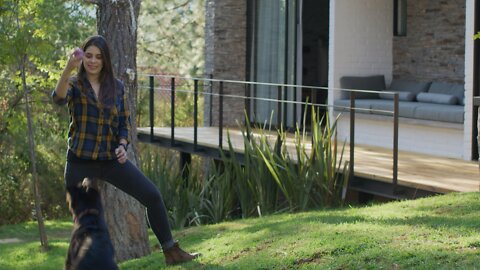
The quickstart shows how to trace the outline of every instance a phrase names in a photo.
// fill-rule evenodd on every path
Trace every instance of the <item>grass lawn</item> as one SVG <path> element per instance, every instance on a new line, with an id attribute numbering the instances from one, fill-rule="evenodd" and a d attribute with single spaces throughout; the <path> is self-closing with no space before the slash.
<path id="1" fill-rule="evenodd" d="M 203 256 L 196 261 L 184 265 L 167 268 L 153 236 L 150 237 L 153 251 L 150 256 L 121 263 L 120 269 L 480 269 L 480 193 L 456 193 L 411 201 L 396 202 L 357 208 L 348 208 L 332 210 L 323 210 L 294 214 L 285 214 L 254 219 L 240 220 L 213 225 L 189 228 L 174 233 L 186 250 L 202 252 Z M 71 225 L 71 221 L 49 221 L 47 227 L 51 250 L 46 253 L 40 253 L 36 223 L 0 227 L 0 269 L 61 269 L 67 248 Z M 5 239 L 16 239 L 14 243 L 6 243 Z"/>

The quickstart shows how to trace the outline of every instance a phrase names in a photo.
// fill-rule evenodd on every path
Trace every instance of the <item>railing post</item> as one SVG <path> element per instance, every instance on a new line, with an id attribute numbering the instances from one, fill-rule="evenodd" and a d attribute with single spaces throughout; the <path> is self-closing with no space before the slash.
<path id="1" fill-rule="evenodd" d="M 282 122 L 283 115 L 282 111 L 283 105 L 283 100 L 282 96 L 283 90 L 283 86 L 278 86 L 277 93 L 277 130 L 280 130 L 282 127 Z M 281 151 L 281 147 L 282 145 L 280 132 L 277 132 L 277 143 L 275 147 L 276 148 L 275 150 L 278 155 L 280 155 Z"/>
<path id="2" fill-rule="evenodd" d="M 398 174 L 398 154 L 399 122 L 399 94 L 395 92 L 394 97 L 394 120 L 393 141 L 393 192 L 397 194 Z"/>
<path id="3" fill-rule="evenodd" d="M 189 183 L 188 182 L 189 177 L 190 175 L 190 171 L 192 158 L 191 154 L 184 152 L 181 151 L 180 154 L 180 165 L 181 173 L 183 181 L 183 188 L 187 188 Z"/>
<path id="4" fill-rule="evenodd" d="M 297 122 L 301 122 L 301 118 L 298 117 L 297 112 L 297 103 L 294 103 L 293 106 L 293 113 L 294 117 L 292 118 L 293 120 L 293 126 L 294 130 L 296 128 L 296 124 Z M 296 85 L 293 89 L 293 97 L 292 95 L 293 100 L 296 100 L 298 88 Z"/>
<path id="5" fill-rule="evenodd" d="M 314 108 L 316 109 L 316 107 L 314 107 L 315 101 L 314 96 L 316 95 L 314 91 L 314 88 L 311 88 L 310 102 L 310 106 L 307 106 L 307 110 L 305 112 L 306 115 L 311 114 L 311 119 L 313 119 L 313 114 L 316 113 L 316 110 L 313 110 Z M 311 129 L 313 129 L 313 126 L 311 126 Z M 310 121 L 310 125 L 312 122 L 313 121 Z M 316 119 L 319 120 L 321 119 Z M 306 124 L 308 124 L 307 122 Z"/>
<path id="6" fill-rule="evenodd" d="M 252 102 L 251 98 L 253 97 L 252 90 L 252 84 L 246 84 L 246 91 L 245 96 L 248 98 L 245 100 L 246 108 L 244 112 L 244 119 L 246 130 L 246 136 L 248 141 L 250 141 L 250 134 L 251 132 L 250 125 L 253 121 L 252 116 L 250 113 L 252 110 Z"/>
<path id="7" fill-rule="evenodd" d="M 287 129 L 287 121 L 288 103 L 284 103 L 284 100 L 288 100 L 288 96 L 287 91 L 288 90 L 286 86 L 282 86 L 282 98 L 281 98 L 283 114 L 282 115 L 282 121 L 283 127 L 286 131 Z"/>
<path id="8" fill-rule="evenodd" d="M 174 146 L 175 144 L 175 77 L 172 77 L 171 80 L 171 146 Z"/>
<path id="9" fill-rule="evenodd" d="M 150 141 L 153 142 L 154 140 L 154 76 L 150 74 L 149 79 L 150 88 L 149 95 L 149 114 L 150 120 L 149 118 L 150 126 Z"/>
<path id="10" fill-rule="evenodd" d="M 246 125 L 247 123 L 247 121 L 250 110 L 250 90 L 250 84 L 244 84 L 244 95 L 246 98 L 244 102 L 245 102 L 244 107 L 244 119 Z"/>
<path id="11" fill-rule="evenodd" d="M 211 127 L 213 124 L 213 74 L 210 74 L 209 77 L 210 77 L 209 86 L 209 126 Z"/>
<path id="12" fill-rule="evenodd" d="M 355 93 L 354 91 L 350 91 L 350 151 L 349 172 L 349 183 L 352 183 L 352 181 L 354 177 L 354 157 L 355 137 Z"/>
<path id="13" fill-rule="evenodd" d="M 224 82 L 220 80 L 219 85 L 219 147 L 222 151 L 223 147 L 223 86 Z"/>
<path id="14" fill-rule="evenodd" d="M 197 146 L 198 128 L 198 81 L 196 78 L 194 81 L 194 143 L 193 147 L 195 152 L 197 150 Z"/>
<path id="15" fill-rule="evenodd" d="M 282 121 L 282 86 L 279 85 L 277 88 L 277 129 L 280 129 Z"/>

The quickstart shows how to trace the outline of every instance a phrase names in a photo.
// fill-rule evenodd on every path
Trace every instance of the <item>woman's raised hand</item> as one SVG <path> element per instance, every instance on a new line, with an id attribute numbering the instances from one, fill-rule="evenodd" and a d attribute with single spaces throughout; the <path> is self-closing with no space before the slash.
<path id="1" fill-rule="evenodd" d="M 83 50 L 77 47 L 74 50 L 70 55 L 70 57 L 67 63 L 67 68 L 70 70 L 72 70 L 76 68 L 77 67 L 79 67 L 82 62 L 84 54 Z"/>

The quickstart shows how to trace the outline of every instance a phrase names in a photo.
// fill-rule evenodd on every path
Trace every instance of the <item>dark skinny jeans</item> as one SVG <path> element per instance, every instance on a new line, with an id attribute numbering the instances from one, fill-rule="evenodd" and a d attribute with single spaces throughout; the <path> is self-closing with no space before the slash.
<path id="1" fill-rule="evenodd" d="M 65 169 L 65 183 L 67 190 L 74 188 L 86 178 L 91 178 L 100 179 L 106 181 L 133 197 L 146 207 L 148 219 L 152 229 L 163 249 L 173 246 L 174 242 L 169 225 L 166 209 L 160 192 L 156 186 L 135 166 L 129 161 L 121 165 L 117 160 L 107 161 L 83 161 L 68 159 Z"/>

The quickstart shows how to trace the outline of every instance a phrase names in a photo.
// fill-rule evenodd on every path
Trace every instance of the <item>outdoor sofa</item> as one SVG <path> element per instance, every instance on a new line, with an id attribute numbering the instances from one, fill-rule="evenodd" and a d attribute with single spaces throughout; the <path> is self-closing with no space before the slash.
<path id="1" fill-rule="evenodd" d="M 398 79 L 394 79 L 388 88 L 386 86 L 384 75 L 362 76 L 345 76 L 340 79 L 340 86 L 342 89 L 375 90 L 385 92 L 383 93 L 367 93 L 355 92 L 355 107 L 359 113 L 382 115 L 392 115 L 394 107 L 393 95 L 386 92 L 399 92 L 399 118 L 405 118 L 461 124 L 464 122 L 464 106 L 465 102 L 463 85 L 440 82 L 418 82 Z M 342 91 L 342 98 L 335 100 L 334 105 L 335 111 L 349 111 L 350 103 L 349 91 Z"/>

